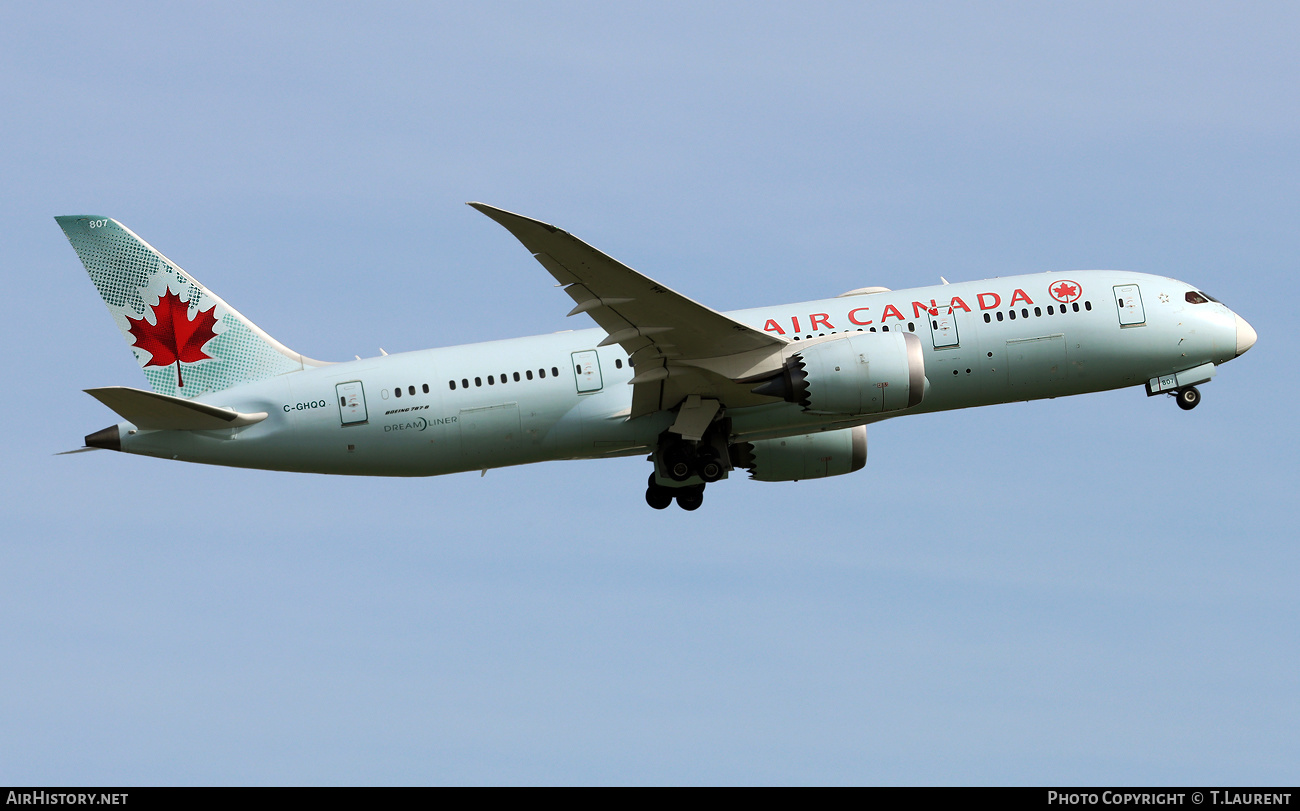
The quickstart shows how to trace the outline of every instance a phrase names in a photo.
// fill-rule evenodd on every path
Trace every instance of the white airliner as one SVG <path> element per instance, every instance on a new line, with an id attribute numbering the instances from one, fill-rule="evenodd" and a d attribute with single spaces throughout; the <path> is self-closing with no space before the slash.
<path id="1" fill-rule="evenodd" d="M 759 481 L 796 481 L 850 473 L 866 464 L 866 424 L 895 416 L 1086 393 L 1142 385 L 1149 395 L 1170 394 L 1184 410 L 1199 404 L 1198 386 L 1255 343 L 1257 334 L 1242 318 L 1209 295 L 1172 278 L 1112 270 L 1053 272 L 893 291 L 871 286 L 823 300 L 720 313 L 655 282 L 551 225 L 478 203 L 470 204 L 512 233 L 575 301 L 569 315 L 587 314 L 599 328 L 330 363 L 312 360 L 280 344 L 114 219 L 83 216 L 56 217 L 139 362 L 153 391 L 118 386 L 87 390 L 126 421 L 86 436 L 85 446 L 201 463 L 303 472 L 393 476 L 438 475 L 552 460 L 647 455 L 653 463 L 645 498 L 652 508 L 701 506 L 705 486 L 742 467 Z"/>

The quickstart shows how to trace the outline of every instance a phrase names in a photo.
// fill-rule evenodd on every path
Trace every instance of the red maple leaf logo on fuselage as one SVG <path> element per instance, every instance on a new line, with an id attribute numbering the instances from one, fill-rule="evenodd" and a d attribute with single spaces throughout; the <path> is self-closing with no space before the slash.
<path id="1" fill-rule="evenodd" d="M 1074 301 L 1080 297 L 1081 293 L 1078 283 L 1068 280 L 1063 280 L 1051 287 L 1049 291 L 1052 297 L 1056 300 L 1063 303 L 1069 303 Z"/>
<path id="2" fill-rule="evenodd" d="M 135 339 L 134 345 L 150 353 L 152 358 L 144 365 L 163 367 L 175 363 L 177 367 L 178 388 L 183 386 L 180 364 L 212 358 L 202 351 L 202 347 L 215 336 L 215 302 L 210 310 L 197 312 L 193 321 L 188 318 L 189 304 L 180 300 L 179 295 L 168 290 L 152 308 L 156 323 L 150 324 L 145 318 L 135 319 L 127 316 L 130 332 Z"/>

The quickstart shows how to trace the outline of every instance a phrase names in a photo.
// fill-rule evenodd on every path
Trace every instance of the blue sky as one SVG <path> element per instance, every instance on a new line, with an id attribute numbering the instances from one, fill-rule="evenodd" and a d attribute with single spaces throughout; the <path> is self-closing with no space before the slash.
<path id="1" fill-rule="evenodd" d="M 9 390 L 0 574 L 0 782 L 41 784 L 554 783 L 1295 784 L 1300 753 L 1295 382 L 1289 350 L 1297 253 L 1300 11 L 1278 4 L 666 4 L 275 5 L 69 4 L 0 9 L 0 163 L 11 316 L 0 320 Z M 324 360 L 563 330 L 570 301 L 501 227 L 461 204 L 477 199 L 555 223 L 667 285 L 721 310 L 809 299 L 877 283 L 895 288 L 1047 270 L 1117 267 L 1184 278 L 1222 299 L 1258 329 L 1259 345 L 1220 371 L 1194 413 L 1134 390 L 896 420 L 871 427 L 867 469 L 823 482 L 716 484 L 698 513 L 646 509 L 644 460 L 561 463 L 431 479 L 369 480 L 208 468 L 102 452 L 54 457 L 115 418 L 80 389 L 145 382 L 52 216 L 87 213 L 118 218 L 288 346 Z"/>

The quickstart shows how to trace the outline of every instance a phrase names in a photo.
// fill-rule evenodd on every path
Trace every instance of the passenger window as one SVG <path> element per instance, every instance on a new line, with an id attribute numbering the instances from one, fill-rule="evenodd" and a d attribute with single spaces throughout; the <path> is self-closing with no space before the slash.
<path id="1" fill-rule="evenodd" d="M 428 394 L 430 390 L 429 385 L 430 384 L 424 383 L 426 384 L 422 384 L 422 389 L 423 393 Z"/>
<path id="2" fill-rule="evenodd" d="M 1072 307 L 1073 311 L 1077 313 L 1080 310 L 1079 305 L 1076 301 L 1072 305 Z"/>
<path id="3" fill-rule="evenodd" d="M 1035 315 L 1035 317 L 1041 317 L 1042 313 L 1041 308 L 1036 306 L 1034 309 Z"/>
<path id="4" fill-rule="evenodd" d="M 488 381 L 488 385 L 490 386 L 495 384 L 495 379 L 493 375 L 489 375 L 487 379 Z"/>
<path id="5" fill-rule="evenodd" d="M 513 379 L 516 383 L 520 381 L 520 373 L 514 371 L 513 375 Z"/>
<path id="6" fill-rule="evenodd" d="M 1009 316 L 1011 320 L 1015 320 L 1017 316 L 1016 315 L 1016 311 L 1013 309 L 1009 311 Z"/>
<path id="7" fill-rule="evenodd" d="M 408 387 L 408 393 L 412 396 L 416 395 L 415 394 L 415 387 L 412 385 Z"/>
<path id="8" fill-rule="evenodd" d="M 526 373 L 526 377 L 528 380 L 532 380 L 534 376 L 532 371 L 527 369 Z"/>
<path id="9" fill-rule="evenodd" d="M 1027 308 L 1022 308 L 1021 312 L 1022 318 L 1026 318 L 1027 319 L 1029 317 Z"/>
<path id="10" fill-rule="evenodd" d="M 996 314 L 996 319 L 1000 322 L 1004 320 L 1004 316 L 1002 312 L 998 311 Z"/>
<path id="11" fill-rule="evenodd" d="M 554 377 L 558 377 L 559 373 L 557 367 L 552 367 L 551 372 Z"/>
<path id="12" fill-rule="evenodd" d="M 538 372 L 539 376 L 541 379 L 545 379 L 546 375 L 546 373 L 545 369 L 539 369 Z"/>
<path id="13" fill-rule="evenodd" d="M 481 387 L 482 385 L 482 380 L 479 376 L 474 378 L 475 386 L 477 387 Z"/>
<path id="14" fill-rule="evenodd" d="M 581 376 L 582 372 L 581 366 L 579 365 L 575 365 L 575 373 L 579 376 Z"/>
<path id="15" fill-rule="evenodd" d="M 615 363 L 616 369 L 620 369 L 624 366 L 621 359 L 616 359 Z"/>
<path id="16" fill-rule="evenodd" d="M 402 395 L 402 391 L 401 387 L 394 387 L 394 393 L 395 397 L 400 398 Z"/>
<path id="17" fill-rule="evenodd" d="M 991 318 L 989 314 L 984 312 L 983 316 L 984 320 L 987 324 L 991 322 Z"/>
<path id="18" fill-rule="evenodd" d="M 1091 311 L 1092 309 L 1090 301 L 1084 301 L 1084 306 L 1086 310 Z"/>
<path id="19" fill-rule="evenodd" d="M 507 374 L 503 373 L 499 378 L 501 383 L 504 384 L 507 382 L 508 378 Z"/>
<path id="20" fill-rule="evenodd" d="M 1054 309 L 1052 305 L 1047 306 L 1047 313 L 1049 316 L 1055 314 Z"/>
<path id="21" fill-rule="evenodd" d="M 468 379 L 462 379 L 461 383 L 462 387 L 468 389 L 469 385 Z"/>
<path id="22" fill-rule="evenodd" d="M 454 391 L 457 387 L 456 382 L 455 380 L 450 380 L 449 383 L 449 389 Z"/>

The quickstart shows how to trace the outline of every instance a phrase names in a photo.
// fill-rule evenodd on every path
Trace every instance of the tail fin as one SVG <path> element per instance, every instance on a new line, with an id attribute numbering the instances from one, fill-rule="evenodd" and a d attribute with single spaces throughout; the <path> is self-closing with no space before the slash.
<path id="1" fill-rule="evenodd" d="M 83 263 L 155 392 L 171 396 L 189 398 L 237 385 L 324 364 L 288 349 L 256 326 L 120 223 L 107 217 L 63 216 L 55 218 Z"/>

